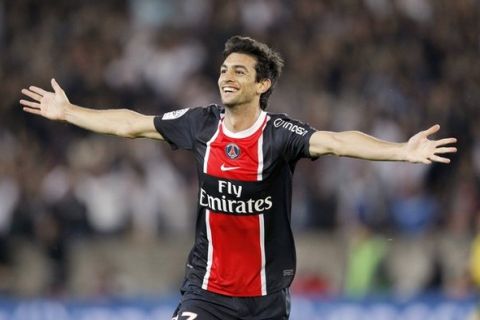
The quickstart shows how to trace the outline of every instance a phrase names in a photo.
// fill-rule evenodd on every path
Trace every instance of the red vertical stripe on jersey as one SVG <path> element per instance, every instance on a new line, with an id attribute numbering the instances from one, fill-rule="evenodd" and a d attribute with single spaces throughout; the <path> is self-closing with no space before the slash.
<path id="1" fill-rule="evenodd" d="M 264 269 L 265 263 L 263 244 L 264 235 L 263 226 L 263 219 L 256 215 L 249 215 L 245 216 L 226 214 L 209 211 L 206 218 L 209 249 L 207 270 L 203 284 L 203 288 L 213 292 L 233 296 L 258 296 L 266 294 Z M 220 178 L 248 181 L 258 181 L 263 169 L 263 156 L 258 153 L 263 151 L 259 145 L 267 119 L 266 114 L 264 112 L 255 125 L 259 127 L 247 136 L 227 135 L 222 125 L 207 146 L 206 162 L 204 166 L 205 173 Z M 226 146 L 232 143 L 236 144 L 241 149 L 238 157 L 233 159 L 226 154 Z"/>
<path id="2" fill-rule="evenodd" d="M 261 280 L 260 276 L 261 264 L 261 255 L 259 237 L 259 227 L 258 216 L 246 216 L 246 217 L 222 214 L 211 212 L 210 217 L 211 238 L 213 249 L 212 264 L 210 272 L 210 276 L 207 289 L 217 293 L 236 296 L 257 296 L 261 295 Z"/>

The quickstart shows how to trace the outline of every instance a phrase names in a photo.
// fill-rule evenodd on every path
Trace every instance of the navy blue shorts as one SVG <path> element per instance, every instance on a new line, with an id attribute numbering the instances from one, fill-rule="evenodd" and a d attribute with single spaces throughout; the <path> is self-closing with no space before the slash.
<path id="1" fill-rule="evenodd" d="M 226 296 L 206 291 L 196 287 L 189 287 L 183 294 L 180 302 L 171 320 L 288 320 L 290 312 L 290 299 L 289 290 L 285 289 L 265 296 L 255 297 L 234 297 Z"/>

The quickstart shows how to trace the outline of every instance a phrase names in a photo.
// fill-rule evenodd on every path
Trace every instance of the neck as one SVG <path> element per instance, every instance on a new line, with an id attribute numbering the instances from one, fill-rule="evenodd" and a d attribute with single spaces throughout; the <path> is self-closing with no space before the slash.
<path id="1" fill-rule="evenodd" d="M 259 117 L 261 110 L 257 104 L 257 106 L 249 105 L 237 105 L 235 106 L 227 106 L 225 109 L 225 115 L 224 124 L 229 131 L 233 132 L 237 132 L 245 130 L 251 127 Z"/>

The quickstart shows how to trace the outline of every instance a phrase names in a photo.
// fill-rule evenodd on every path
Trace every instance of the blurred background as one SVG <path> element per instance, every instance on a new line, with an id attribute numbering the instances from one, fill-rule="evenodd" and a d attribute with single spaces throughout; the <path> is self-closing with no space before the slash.
<path id="1" fill-rule="evenodd" d="M 292 223 L 297 243 L 298 273 L 292 288 L 295 297 L 314 297 L 313 309 L 326 299 L 410 299 L 434 295 L 445 301 L 462 301 L 476 295 L 480 284 L 480 126 L 474 124 L 480 119 L 480 2 L 476 0 L 295 0 L 157 0 L 72 0 L 68 1 L 0 0 L 0 266 L 0 295 L 17 303 L 31 298 L 92 299 L 176 296 L 182 279 L 184 264 L 193 239 L 197 186 L 193 160 L 187 152 L 171 152 L 167 144 L 97 135 L 62 123 L 56 123 L 21 112 L 19 90 L 32 84 L 48 89 L 50 79 L 55 76 L 73 103 L 94 108 L 126 107 L 147 114 L 159 114 L 179 108 L 220 102 L 216 85 L 224 42 L 233 34 L 249 35 L 269 44 L 283 55 L 287 65 L 269 103 L 270 112 L 284 112 L 321 130 L 359 130 L 391 141 L 405 141 L 413 134 L 438 122 L 443 127 L 435 138 L 457 136 L 459 150 L 449 165 L 423 165 L 367 161 L 330 157 L 300 162 L 295 173 Z M 166 306 L 173 312 L 176 300 Z"/>

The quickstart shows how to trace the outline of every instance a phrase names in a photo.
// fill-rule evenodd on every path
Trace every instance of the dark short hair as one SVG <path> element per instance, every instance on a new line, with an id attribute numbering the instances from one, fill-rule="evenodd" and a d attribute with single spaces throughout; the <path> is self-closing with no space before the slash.
<path id="1" fill-rule="evenodd" d="M 279 53 L 275 51 L 263 43 L 249 37 L 237 36 L 233 36 L 226 41 L 223 55 L 225 60 L 231 53 L 241 53 L 253 56 L 257 61 L 255 68 L 256 74 L 256 82 L 267 79 L 270 79 L 271 83 L 270 89 L 260 96 L 260 105 L 261 109 L 265 110 L 268 104 L 268 100 L 281 73 L 284 63 L 284 62 Z"/>

